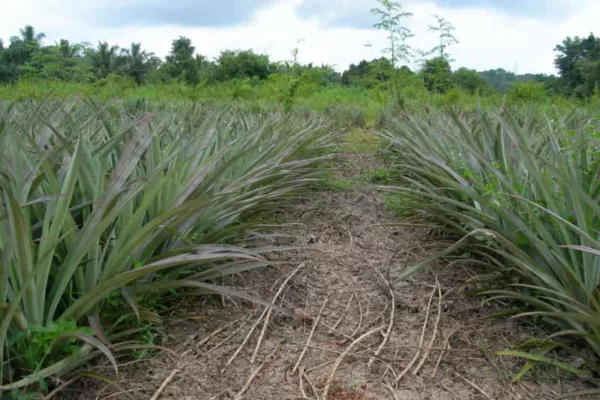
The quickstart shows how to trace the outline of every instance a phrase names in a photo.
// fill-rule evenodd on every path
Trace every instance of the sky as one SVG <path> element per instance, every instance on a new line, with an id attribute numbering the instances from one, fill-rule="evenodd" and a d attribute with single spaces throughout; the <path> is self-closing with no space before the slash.
<path id="1" fill-rule="evenodd" d="M 211 58 L 217 57 L 222 50 L 251 49 L 257 52 L 269 54 L 274 61 L 289 60 L 293 49 L 298 45 L 300 62 L 331 65 L 340 71 L 363 59 L 379 58 L 387 44 L 386 33 L 372 28 L 377 19 L 369 11 L 378 4 L 375 0 L 76 0 L 1 0 L 0 23 L 0 37 L 6 42 L 24 26 L 29 25 L 46 34 L 45 44 L 51 44 L 62 38 L 75 42 L 90 42 L 107 41 L 112 45 L 127 47 L 133 42 L 141 42 L 143 47 L 161 57 L 168 53 L 172 40 L 180 36 L 189 36 L 199 53 Z M 480 70 L 501 68 L 518 73 L 556 73 L 553 63 L 555 46 L 569 36 L 587 36 L 597 25 L 597 17 L 600 13 L 600 0 L 407 0 L 402 2 L 404 10 L 414 14 L 404 22 L 416 34 L 409 44 L 414 48 L 429 50 L 436 45 L 436 36 L 427 29 L 434 21 L 432 15 L 441 15 L 456 26 L 455 35 L 460 42 L 448 49 L 453 59 L 452 68 L 465 67 Z"/>

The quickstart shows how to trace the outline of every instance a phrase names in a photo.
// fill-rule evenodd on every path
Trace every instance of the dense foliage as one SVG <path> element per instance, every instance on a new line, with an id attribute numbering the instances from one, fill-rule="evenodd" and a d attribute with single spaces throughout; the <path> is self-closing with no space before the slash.
<path id="1" fill-rule="evenodd" d="M 591 95 L 600 88 L 600 38 L 591 34 L 585 38 L 578 37 L 565 39 L 562 44 L 557 46 L 555 50 L 560 53 L 556 59 L 555 64 L 561 75 L 561 88 L 566 94 L 582 97 L 586 97 Z"/>
<path id="2" fill-rule="evenodd" d="M 453 72 L 450 66 L 451 59 L 447 52 L 449 46 L 458 42 L 453 35 L 454 26 L 443 18 L 435 16 L 436 22 L 429 30 L 439 36 L 439 45 L 427 52 L 412 49 L 407 42 L 413 34 L 399 22 L 412 14 L 400 11 L 398 4 L 387 1 L 382 9 L 373 9 L 384 20 L 376 26 L 389 32 L 390 37 L 389 58 L 360 61 L 341 73 L 328 66 L 300 65 L 296 58 L 298 50 L 294 50 L 294 60 L 274 63 L 267 55 L 255 53 L 251 50 L 225 50 L 214 60 L 210 60 L 198 53 L 189 38 L 181 37 L 173 40 L 169 54 L 162 60 L 152 53 L 145 51 L 140 43 L 132 43 L 129 48 L 121 49 L 106 42 L 100 42 L 95 45 L 87 43 L 71 43 L 64 39 L 52 45 L 43 45 L 44 33 L 37 33 L 31 25 L 23 28 L 18 36 L 11 37 L 6 47 L 0 40 L 0 83 L 11 84 L 21 81 L 63 82 L 102 85 L 108 80 L 126 79 L 137 85 L 153 85 L 171 83 L 182 83 L 190 86 L 209 85 L 242 80 L 264 82 L 268 80 L 287 81 L 290 87 L 297 84 L 295 77 L 302 76 L 320 87 L 335 85 L 359 87 L 386 91 L 393 76 L 403 86 L 423 85 L 432 93 L 444 93 L 455 87 L 469 94 L 489 95 L 496 91 L 503 93 L 520 84 L 542 83 L 548 93 L 586 98 L 592 96 L 600 83 L 600 39 L 592 35 L 586 38 L 568 38 L 556 47 L 557 55 L 555 63 L 561 78 L 539 74 L 518 75 L 501 69 L 478 72 L 462 68 Z M 420 70 L 414 72 L 401 64 L 415 58 L 418 54 L 421 62 Z"/>

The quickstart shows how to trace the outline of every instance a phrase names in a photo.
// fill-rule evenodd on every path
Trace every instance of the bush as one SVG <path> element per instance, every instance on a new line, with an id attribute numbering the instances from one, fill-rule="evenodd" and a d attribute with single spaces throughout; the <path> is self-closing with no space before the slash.
<path id="1" fill-rule="evenodd" d="M 528 103 L 542 103 L 548 98 L 548 94 L 544 84 L 531 81 L 533 82 L 527 82 L 515 83 L 508 91 L 508 98 L 511 103 L 521 105 Z"/>

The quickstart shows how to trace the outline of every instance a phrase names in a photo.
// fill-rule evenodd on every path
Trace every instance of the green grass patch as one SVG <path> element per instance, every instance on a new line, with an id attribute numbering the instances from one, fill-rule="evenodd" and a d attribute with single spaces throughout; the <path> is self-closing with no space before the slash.
<path id="1" fill-rule="evenodd" d="M 341 178 L 333 176 L 325 176 L 315 187 L 316 190 L 320 190 L 338 192 L 344 192 L 353 190 L 358 187 L 358 183 L 356 180 L 347 178 Z"/>
<path id="2" fill-rule="evenodd" d="M 339 147 L 340 151 L 344 151 L 360 153 L 367 152 L 374 152 L 378 150 L 383 146 L 384 142 L 379 136 L 369 129 L 361 128 L 354 128 L 349 131 L 342 137 L 340 146 Z"/>

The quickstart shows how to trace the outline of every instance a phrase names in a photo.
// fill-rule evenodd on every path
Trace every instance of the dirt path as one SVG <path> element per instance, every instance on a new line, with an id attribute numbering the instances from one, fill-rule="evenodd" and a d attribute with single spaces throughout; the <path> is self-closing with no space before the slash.
<path id="1" fill-rule="evenodd" d="M 193 317 L 169 320 L 165 327 L 169 337 L 164 344 L 170 351 L 149 360 L 131 362 L 122 368 L 120 383 L 123 393 L 111 386 L 103 387 L 91 382 L 72 389 L 71 394 L 80 399 L 150 399 L 165 382 L 159 399 L 316 399 L 345 400 L 390 399 L 395 400 L 428 399 L 554 399 L 558 393 L 569 389 L 538 373 L 537 383 L 510 384 L 509 376 L 518 364 L 516 360 L 496 357 L 494 353 L 528 337 L 532 328 L 512 321 L 481 319 L 493 310 L 477 299 L 465 295 L 459 284 L 474 273 L 465 266 L 449 268 L 439 266 L 402 283 L 394 278 L 405 266 L 421 259 L 446 245 L 423 229 L 395 225 L 399 221 L 385 209 L 382 195 L 371 187 L 342 193 L 318 192 L 312 198 L 290 210 L 286 218 L 296 226 L 287 231 L 292 237 L 277 239 L 279 243 L 289 243 L 303 248 L 276 255 L 277 260 L 292 262 L 245 275 L 237 285 L 254 294 L 273 299 L 278 294 L 277 304 L 294 311 L 295 317 L 272 313 L 266 326 L 263 307 L 226 300 L 226 308 L 221 304 L 186 305 L 176 313 Z M 372 155 L 345 154 L 346 165 L 363 165 Z"/>

